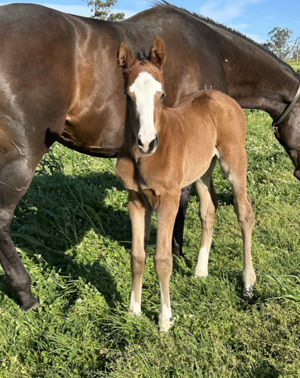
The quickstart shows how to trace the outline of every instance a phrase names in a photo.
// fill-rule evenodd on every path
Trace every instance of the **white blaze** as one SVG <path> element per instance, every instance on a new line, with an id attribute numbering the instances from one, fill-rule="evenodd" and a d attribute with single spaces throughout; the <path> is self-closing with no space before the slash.
<path id="1" fill-rule="evenodd" d="M 152 75 L 147 72 L 141 72 L 137 77 L 133 84 L 129 88 L 130 92 L 134 93 L 136 100 L 136 105 L 137 111 L 140 117 L 140 128 L 138 136 L 142 142 L 145 146 L 155 139 L 156 135 L 156 132 L 154 124 L 154 104 L 155 94 L 162 91 L 162 84 L 158 81 L 154 79 Z"/>

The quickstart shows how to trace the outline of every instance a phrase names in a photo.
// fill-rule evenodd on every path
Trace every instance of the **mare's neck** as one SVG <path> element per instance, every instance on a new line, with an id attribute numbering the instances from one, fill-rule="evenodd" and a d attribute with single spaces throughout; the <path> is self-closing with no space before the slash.
<path id="1" fill-rule="evenodd" d="M 228 92 L 242 107 L 259 109 L 268 112 L 273 119 L 277 119 L 286 107 L 293 99 L 296 94 L 299 84 L 299 79 L 295 72 L 289 66 L 282 62 L 271 54 L 265 51 L 249 41 L 238 36 L 230 34 L 233 42 L 229 42 L 231 47 L 222 50 L 222 61 L 228 87 Z M 229 32 L 225 32 L 224 38 L 228 40 Z"/>

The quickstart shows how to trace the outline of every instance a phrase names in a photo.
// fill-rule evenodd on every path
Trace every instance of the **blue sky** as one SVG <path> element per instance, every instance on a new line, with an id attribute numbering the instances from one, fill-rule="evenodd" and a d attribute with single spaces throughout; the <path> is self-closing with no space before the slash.
<path id="1" fill-rule="evenodd" d="M 293 32 L 292 39 L 300 37 L 300 0 L 198 0 L 170 0 L 170 3 L 201 15 L 211 18 L 244 34 L 260 43 L 267 41 L 269 32 L 276 26 L 289 29 Z M 84 16 L 90 16 L 90 11 L 85 0 L 42 0 L 39 4 L 45 5 L 68 13 L 78 14 Z M 113 12 L 123 11 L 127 17 L 151 7 L 153 2 L 152 0 L 118 0 Z M 19 0 L 15 2 L 33 2 L 38 3 L 37 1 L 22 1 Z M 7 4 L 8 2 L 0 1 L 0 4 Z"/>

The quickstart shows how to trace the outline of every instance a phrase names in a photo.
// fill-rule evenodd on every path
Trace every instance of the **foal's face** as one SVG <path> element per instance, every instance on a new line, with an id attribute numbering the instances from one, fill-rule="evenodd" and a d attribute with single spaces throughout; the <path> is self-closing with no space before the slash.
<path id="1" fill-rule="evenodd" d="M 144 62 L 137 60 L 128 75 L 127 96 L 127 106 L 129 107 L 130 115 L 130 120 L 137 142 L 138 147 L 141 153 L 146 154 L 150 154 L 155 151 L 159 143 L 157 134 L 159 125 L 158 123 L 159 117 L 159 113 L 161 109 L 161 103 L 164 95 L 163 84 L 163 78 L 161 69 L 155 66 L 154 64 L 147 60 Z"/>

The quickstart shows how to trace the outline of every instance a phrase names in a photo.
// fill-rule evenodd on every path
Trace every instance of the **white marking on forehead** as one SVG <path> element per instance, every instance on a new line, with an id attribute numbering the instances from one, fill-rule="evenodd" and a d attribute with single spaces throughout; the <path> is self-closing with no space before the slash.
<path id="1" fill-rule="evenodd" d="M 129 87 L 129 91 L 135 94 L 136 102 L 136 109 L 139 114 L 140 118 L 140 125 L 139 136 L 143 143 L 150 143 L 155 137 L 156 133 L 154 123 L 154 103 L 155 93 L 163 91 L 162 85 L 159 81 L 155 80 L 151 74 L 147 72 L 140 72 L 133 84 Z"/>
<path id="2" fill-rule="evenodd" d="M 153 95 L 153 97 L 156 92 L 161 91 L 162 91 L 162 85 L 159 81 L 155 80 L 153 76 L 150 73 L 146 72 L 140 72 L 133 84 L 130 86 L 129 90 L 134 93 L 135 93 L 136 97 L 145 94 L 146 90 L 148 95 Z"/>

